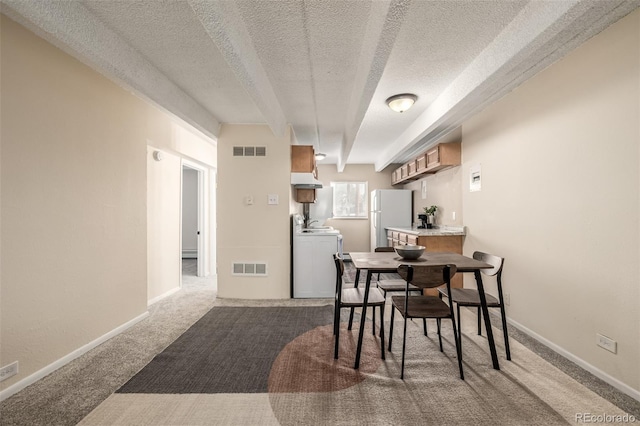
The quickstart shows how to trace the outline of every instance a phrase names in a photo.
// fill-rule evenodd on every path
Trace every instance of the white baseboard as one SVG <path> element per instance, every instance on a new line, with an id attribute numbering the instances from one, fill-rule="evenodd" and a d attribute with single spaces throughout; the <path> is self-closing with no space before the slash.
<path id="1" fill-rule="evenodd" d="M 640 391 L 635 389 L 613 377 L 601 370 L 562 348 L 519 323 L 508 318 L 508 323 L 546 346 L 555 352 L 570 360 L 581 367 L 622 392 L 640 402 Z"/>
<path id="2" fill-rule="evenodd" d="M 181 287 L 176 287 L 152 299 L 147 302 L 147 306 L 150 306 L 167 297 L 179 291 Z"/>
<path id="3" fill-rule="evenodd" d="M 148 316 L 149 312 L 144 313 L 133 319 L 123 324 L 107 333 L 91 342 L 77 349 L 65 356 L 52 363 L 23 379 L 12 385 L 6 389 L 0 392 L 0 401 L 4 400 L 56 370 L 101 344 L 102 343 L 119 334 L 131 327 Z"/>

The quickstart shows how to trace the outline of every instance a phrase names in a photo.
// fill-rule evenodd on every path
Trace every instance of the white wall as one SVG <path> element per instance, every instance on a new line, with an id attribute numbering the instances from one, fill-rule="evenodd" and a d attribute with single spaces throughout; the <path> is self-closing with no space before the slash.
<path id="1" fill-rule="evenodd" d="M 459 177 L 455 174 L 437 183 L 437 193 L 447 186 L 460 184 L 462 189 L 463 224 L 469 227 L 463 251 L 468 255 L 479 249 L 505 257 L 504 286 L 511 299 L 506 313 L 516 324 L 636 398 L 640 398 L 640 265 L 640 157 L 639 153 L 640 135 L 640 11 L 636 11 L 583 45 L 564 59 L 549 67 L 502 99 L 463 124 L 463 165 Z M 482 165 L 482 192 L 469 192 L 469 168 L 477 163 Z M 618 354 L 613 354 L 596 346 L 596 332 L 618 341 Z M 441 200 L 446 210 L 457 209 L 457 200 Z M 474 286 L 473 278 L 465 277 L 465 286 Z M 496 292 L 490 281 L 489 291 Z"/>
<path id="2" fill-rule="evenodd" d="M 147 255 L 148 285 L 148 302 L 152 303 L 177 290 L 180 286 L 181 266 L 181 227 L 180 223 L 182 166 L 186 160 L 192 168 L 197 166 L 204 173 L 205 217 L 203 235 L 209 248 L 209 256 L 203 260 L 205 265 L 204 276 L 215 275 L 216 244 L 215 223 L 215 199 L 216 195 L 214 183 L 210 180 L 216 174 L 217 158 L 217 143 L 194 130 L 186 127 L 179 121 L 170 119 L 167 115 L 155 108 L 147 108 L 148 149 L 147 164 L 148 183 L 147 202 L 147 225 L 149 238 Z M 155 161 L 151 155 L 157 149 L 165 155 L 163 161 Z"/>
<path id="3" fill-rule="evenodd" d="M 215 176 L 216 148 L 214 143 L 166 113 L 138 98 L 4 16 L 1 16 L 1 123 L 2 156 L 0 166 L 2 231 L 1 235 L 0 367 L 19 360 L 19 374 L 1 383 L 2 398 L 76 357 L 109 336 L 145 316 L 148 302 L 178 288 L 180 257 L 179 223 L 181 164 L 183 157 L 202 165 L 210 176 Z M 211 215 L 207 226 L 211 228 L 209 245 L 215 248 L 215 216 Z M 157 148 L 166 153 L 162 162 L 153 161 L 152 154 Z M 215 196 L 209 196 L 209 203 L 215 203 Z"/>
<path id="4" fill-rule="evenodd" d="M 275 137 L 267 125 L 222 125 L 218 142 L 219 168 L 217 211 L 218 223 L 218 296 L 224 298 L 290 298 L 290 196 L 291 192 L 290 177 L 290 132 L 283 138 Z M 232 275 L 232 262 L 266 262 L 268 266 L 268 277 Z M 232 146 L 264 146 L 267 150 L 267 157 L 233 157 Z M 268 194 L 279 195 L 279 205 L 267 205 Z M 253 197 L 253 205 L 248 205 L 245 201 L 247 196 Z"/>
<path id="5" fill-rule="evenodd" d="M 422 224 L 416 215 L 425 213 L 423 208 L 433 205 L 439 206 L 436 212 L 435 221 L 436 225 L 460 226 L 464 225 L 463 217 L 462 198 L 462 168 L 458 166 L 447 169 L 407 184 L 403 185 L 403 189 L 409 189 L 413 190 L 413 220 L 416 225 Z M 422 183 L 426 184 L 426 198 L 422 198 Z M 455 212 L 455 219 L 452 217 Z"/>
<path id="6" fill-rule="evenodd" d="M 147 305 L 146 240 L 146 130 L 145 103 L 2 15 L 1 28 L 2 109 L 1 214 L 2 218 L 0 366 L 19 360 L 19 374 L 1 383 L 2 390 L 13 385 L 146 312 Z"/>
<path id="7" fill-rule="evenodd" d="M 157 149 L 148 145 L 147 150 L 147 259 L 146 263 L 148 276 L 147 299 L 151 303 L 179 288 L 181 275 L 180 250 L 180 223 L 181 161 L 179 156 L 166 152 L 162 161 L 157 161 L 153 158 L 153 154 Z"/>

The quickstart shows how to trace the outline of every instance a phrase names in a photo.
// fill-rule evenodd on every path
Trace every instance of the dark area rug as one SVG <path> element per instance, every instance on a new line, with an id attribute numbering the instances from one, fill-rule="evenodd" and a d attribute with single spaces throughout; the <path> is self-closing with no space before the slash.
<path id="1" fill-rule="evenodd" d="M 333 306 L 327 305 L 316 307 L 214 307 L 123 386 L 119 389 L 117 393 L 141 393 L 176 394 L 199 393 L 263 393 L 268 391 L 268 381 L 271 368 L 277 356 L 287 344 L 300 335 L 317 327 L 331 324 L 333 320 Z"/>

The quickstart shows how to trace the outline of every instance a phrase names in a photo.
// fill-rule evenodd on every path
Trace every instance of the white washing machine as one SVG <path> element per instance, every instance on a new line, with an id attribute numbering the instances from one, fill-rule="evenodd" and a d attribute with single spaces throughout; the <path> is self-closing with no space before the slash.
<path id="1" fill-rule="evenodd" d="M 318 229 L 306 230 L 302 228 L 303 221 L 301 215 L 293 215 L 292 240 L 292 286 L 293 298 L 334 298 L 335 290 L 336 270 L 333 256 L 337 251 L 342 257 L 342 236 L 338 230 L 332 229 Z"/>

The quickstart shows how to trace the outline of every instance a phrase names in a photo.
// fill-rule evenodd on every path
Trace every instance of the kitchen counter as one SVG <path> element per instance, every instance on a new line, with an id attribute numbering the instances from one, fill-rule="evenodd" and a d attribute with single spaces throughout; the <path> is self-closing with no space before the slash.
<path id="1" fill-rule="evenodd" d="M 386 228 L 387 236 L 387 247 L 393 247 L 403 245 L 419 245 L 425 247 L 425 253 L 434 252 L 450 252 L 462 254 L 463 240 L 466 234 L 464 226 L 457 227 L 451 226 L 440 226 L 430 229 L 420 229 L 416 227 L 390 227 Z M 452 280 L 452 287 L 462 288 L 462 274 L 456 274 Z M 433 289 L 427 289 L 425 293 L 431 295 L 436 296 L 438 292 Z"/>
<path id="2" fill-rule="evenodd" d="M 434 236 L 462 236 L 466 235 L 465 228 L 464 226 L 459 227 L 449 226 L 440 226 L 430 229 L 419 229 L 415 227 L 392 227 L 386 228 L 387 230 L 400 232 L 420 237 L 427 236 L 425 237 Z"/>

